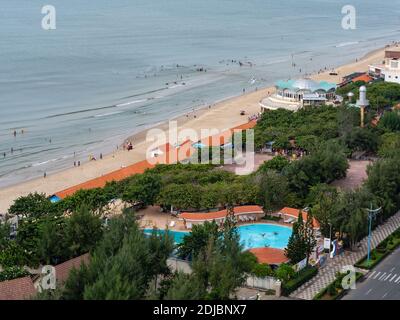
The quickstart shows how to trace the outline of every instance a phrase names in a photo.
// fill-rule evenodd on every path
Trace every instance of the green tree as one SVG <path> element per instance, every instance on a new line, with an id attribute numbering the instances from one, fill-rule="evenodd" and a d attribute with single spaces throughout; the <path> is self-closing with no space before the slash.
<path id="1" fill-rule="evenodd" d="M 101 239 L 102 235 L 102 223 L 99 215 L 90 212 L 88 208 L 84 204 L 66 220 L 65 231 L 65 240 L 68 245 L 71 256 L 75 257 L 88 252 L 92 250 L 95 246 L 97 242 Z"/>
<path id="2" fill-rule="evenodd" d="M 135 175 L 136 179 L 130 182 L 125 191 L 122 197 L 123 200 L 133 204 L 140 202 L 146 205 L 154 205 L 154 204 L 159 193 L 161 188 L 161 181 L 159 175 L 149 173 L 145 173 L 140 175 Z"/>
<path id="3" fill-rule="evenodd" d="M 55 212 L 55 207 L 47 197 L 45 194 L 41 193 L 40 194 L 35 192 L 28 195 L 17 198 L 8 210 L 8 213 L 14 215 L 21 215 L 25 217 L 39 217 L 46 214 L 50 214 Z"/>
<path id="4" fill-rule="evenodd" d="M 290 162 L 286 157 L 281 156 L 277 156 L 272 159 L 261 164 L 257 171 L 263 173 L 272 170 L 279 172 L 283 172 L 281 171 L 288 166 L 289 166 Z"/>
<path id="5" fill-rule="evenodd" d="M 293 230 L 291 235 L 289 238 L 287 246 L 285 249 L 285 254 L 290 260 L 292 264 L 296 264 L 306 258 L 307 253 L 307 249 L 305 240 L 303 236 L 304 224 L 301 212 L 299 212 L 298 219 L 293 225 Z"/>
<path id="6" fill-rule="evenodd" d="M 381 119 L 380 118 L 379 125 L 380 127 L 392 132 L 400 131 L 400 114 L 396 112 L 385 112 Z"/>
<path id="7" fill-rule="evenodd" d="M 289 265 L 285 263 L 283 263 L 276 269 L 275 273 L 278 278 L 283 282 L 286 282 L 290 280 L 295 276 L 295 272 L 293 268 Z"/>
<path id="8" fill-rule="evenodd" d="M 288 202 L 289 194 L 290 194 L 289 183 L 286 177 L 274 171 L 268 171 L 265 173 L 256 175 L 254 181 L 259 187 L 259 201 L 267 212 L 273 212 L 285 206 Z"/>
<path id="9" fill-rule="evenodd" d="M 380 141 L 378 151 L 378 155 L 382 157 L 386 157 L 386 158 L 399 156 L 400 154 L 400 134 L 398 133 L 393 132 L 389 132 L 380 136 Z"/>
<path id="10" fill-rule="evenodd" d="M 191 232 L 183 238 L 183 240 L 178 246 L 178 256 L 182 258 L 194 258 L 206 247 L 210 240 L 216 242 L 221 235 L 220 231 L 218 230 L 218 226 L 214 221 L 210 222 L 206 221 L 204 224 L 194 225 Z"/>

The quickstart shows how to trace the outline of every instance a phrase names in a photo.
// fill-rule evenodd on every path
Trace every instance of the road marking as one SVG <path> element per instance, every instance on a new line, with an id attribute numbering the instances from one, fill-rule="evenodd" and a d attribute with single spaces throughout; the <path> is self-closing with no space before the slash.
<path id="1" fill-rule="evenodd" d="M 371 276 L 374 275 L 376 271 L 374 271 L 368 275 L 367 278 L 373 277 Z"/>
<path id="2" fill-rule="evenodd" d="M 392 274 L 391 273 L 382 281 L 386 281 Z"/>
<path id="3" fill-rule="evenodd" d="M 365 294 L 366 295 L 368 295 L 372 290 L 373 289 L 369 289 Z"/>
<path id="4" fill-rule="evenodd" d="M 395 267 L 394 267 L 389 271 L 392 272 L 395 270 Z"/>
<path id="5" fill-rule="evenodd" d="M 392 282 L 394 278 L 398 277 L 397 276 L 397 274 L 396 274 L 388 281 Z"/>
<path id="6" fill-rule="evenodd" d="M 382 297 L 383 300 L 387 295 L 389 293 L 385 293 Z"/>
<path id="7" fill-rule="evenodd" d="M 385 271 L 379 278 L 378 280 L 381 280 L 385 277 L 386 273 Z"/>
<path id="8" fill-rule="evenodd" d="M 374 277 L 373 279 L 376 279 L 379 275 L 381 272 L 378 272 Z"/>
<path id="9" fill-rule="evenodd" d="M 395 281 L 395 283 L 399 282 L 400 279 L 400 275 Z"/>

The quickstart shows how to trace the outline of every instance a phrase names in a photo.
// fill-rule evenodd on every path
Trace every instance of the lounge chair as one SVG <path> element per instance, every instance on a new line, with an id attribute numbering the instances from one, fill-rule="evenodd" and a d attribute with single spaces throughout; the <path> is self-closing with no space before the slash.
<path id="1" fill-rule="evenodd" d="M 188 229 L 192 229 L 192 223 L 188 222 L 186 224 L 186 228 Z"/>
<path id="2" fill-rule="evenodd" d="M 174 227 L 175 225 L 175 221 L 171 221 L 169 225 L 169 227 Z"/>
<path id="3" fill-rule="evenodd" d="M 289 218 L 284 220 L 284 223 L 288 223 L 289 224 L 295 221 L 295 218 L 291 217 L 289 217 Z"/>

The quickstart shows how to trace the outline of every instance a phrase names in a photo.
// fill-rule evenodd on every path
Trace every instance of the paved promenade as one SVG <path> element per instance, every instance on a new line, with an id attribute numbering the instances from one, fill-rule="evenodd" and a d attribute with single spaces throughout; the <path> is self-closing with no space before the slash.
<path id="1" fill-rule="evenodd" d="M 343 266 L 349 265 L 353 265 L 360 259 L 367 254 L 367 236 L 360 243 L 361 245 L 356 252 L 345 252 L 345 254 L 341 256 L 337 256 L 333 259 L 329 259 L 325 266 L 320 269 L 318 274 L 291 294 L 290 297 L 299 299 L 312 300 L 315 295 L 335 279 L 335 274 L 342 269 Z M 383 240 L 400 226 L 400 211 L 394 215 L 383 224 L 379 226 L 373 231 L 371 245 L 373 249 Z"/>

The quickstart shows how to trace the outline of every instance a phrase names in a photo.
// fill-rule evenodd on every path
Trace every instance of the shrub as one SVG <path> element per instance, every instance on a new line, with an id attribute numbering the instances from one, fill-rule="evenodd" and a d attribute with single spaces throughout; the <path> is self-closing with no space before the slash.
<path id="1" fill-rule="evenodd" d="M 294 278 L 288 281 L 282 285 L 282 294 L 287 296 L 312 278 L 318 273 L 318 269 L 315 267 L 310 266 L 305 268 L 296 274 Z"/>

